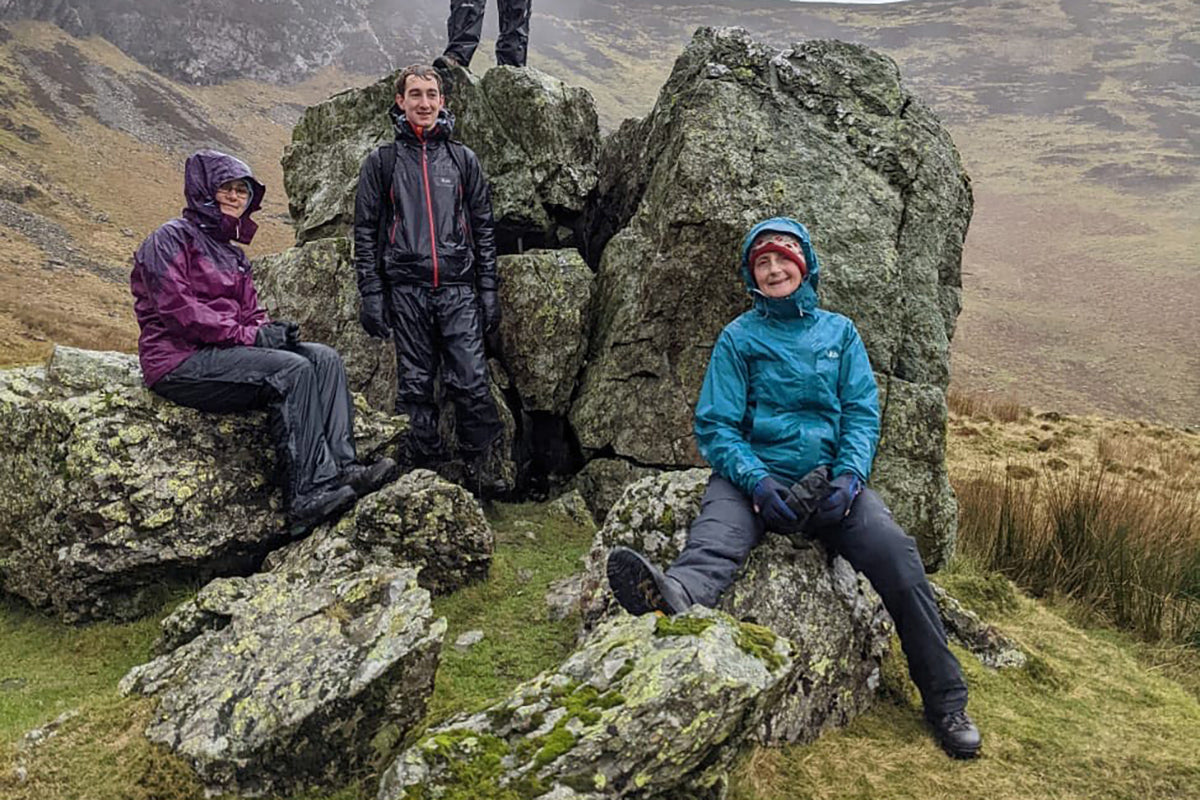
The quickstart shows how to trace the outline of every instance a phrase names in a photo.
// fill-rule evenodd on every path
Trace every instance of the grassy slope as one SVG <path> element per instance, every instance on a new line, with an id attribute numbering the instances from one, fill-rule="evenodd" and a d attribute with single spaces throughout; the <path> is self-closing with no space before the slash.
<path id="1" fill-rule="evenodd" d="M 1118 633 L 1073 624 L 1056 608 L 995 589 L 996 579 L 983 579 L 961 563 L 940 581 L 1018 640 L 1035 657 L 1033 667 L 1004 673 L 987 670 L 959 650 L 972 690 L 972 708 L 986 735 L 985 756 L 975 763 L 949 762 L 927 736 L 895 658 L 887 670 L 889 692 L 866 717 L 810 746 L 749 752 L 733 777 L 733 799 L 742 800 L 813 797 L 1021 797 L 1200 797 L 1200 690 L 1194 694 L 1136 657 L 1144 648 Z M 153 749 L 138 735 L 152 711 L 150 702 L 117 698 L 114 684 L 128 667 L 148 657 L 156 619 L 123 626 L 64 627 L 10 605 L 0 606 L 0 795 L 13 800 L 199 798 L 199 789 L 178 761 Z M 451 622 L 428 721 L 485 704 L 541 670 L 559 663 L 572 647 L 573 623 L 547 621 L 543 597 L 550 580 L 575 572 L 590 540 L 590 531 L 547 512 L 544 506 L 497 506 L 490 515 L 499 540 L 491 580 L 435 602 Z M 45 724 L 67 709 L 79 710 L 51 740 L 22 754 L 17 739 L 32 725 Z M 370 780 L 332 795 L 311 792 L 303 797 L 354 800 L 374 796 Z M 452 646 L 459 633 L 475 629 L 485 630 L 485 640 L 466 651 Z M 24 783 L 13 777 L 17 766 L 28 772 Z"/>

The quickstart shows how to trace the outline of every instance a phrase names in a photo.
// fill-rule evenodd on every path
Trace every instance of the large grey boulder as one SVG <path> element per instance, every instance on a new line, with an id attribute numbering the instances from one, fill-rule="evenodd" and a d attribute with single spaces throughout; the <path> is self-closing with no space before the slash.
<path id="1" fill-rule="evenodd" d="M 880 665 L 887 651 L 889 625 L 880 600 L 867 582 L 841 558 L 830 559 L 822 546 L 795 547 L 788 539 L 771 534 L 752 553 L 735 583 L 721 599 L 720 609 L 734 616 L 766 627 L 791 641 L 796 651 L 784 680 L 781 694 L 755 725 L 755 739 L 766 744 L 812 741 L 826 729 L 843 725 L 870 706 L 880 678 Z M 710 472 L 695 469 L 647 477 L 632 483 L 610 511 L 590 550 L 583 576 L 583 593 L 580 603 L 585 629 L 620 612 L 606 581 L 605 566 L 609 550 L 617 544 L 637 549 L 665 569 L 676 558 L 686 542 L 688 529 L 700 510 L 700 501 Z"/>
<path id="2" fill-rule="evenodd" d="M 143 387 L 135 356 L 57 347 L 46 367 L 0 371 L 0 574 L 4 589 L 71 622 L 103 618 L 129 619 L 157 607 L 166 584 L 246 572 L 287 539 L 279 490 L 272 483 L 275 466 L 265 413 L 208 415 L 167 402 Z M 405 427 L 402 420 L 373 413 L 360 403 L 355 428 L 359 456 L 391 454 Z"/>
<path id="3" fill-rule="evenodd" d="M 970 186 L 950 137 L 926 106 L 903 86 L 895 62 L 860 46 L 816 40 L 780 50 L 757 43 L 740 29 L 700 29 L 681 55 L 652 112 L 642 120 L 628 121 L 603 145 L 597 203 L 590 216 L 591 253 L 604 246 L 598 273 L 596 323 L 587 366 L 570 419 L 587 453 L 609 452 L 642 465 L 685 466 L 700 464 L 691 431 L 692 409 L 713 343 L 723 325 L 748 307 L 748 295 L 737 272 L 740 239 L 753 223 L 782 212 L 808 224 L 822 262 L 821 303 L 855 320 L 882 384 L 902 380 L 936 406 L 948 380 L 948 344 L 959 308 L 961 250 L 972 208 Z M 899 501 L 898 484 L 921 488 L 921 502 L 895 508 L 901 525 L 917 530 L 928 566 L 943 564 L 953 535 L 953 499 L 943 473 L 944 431 L 928 413 L 891 421 L 892 407 L 884 406 L 884 427 L 891 432 L 880 451 L 879 485 L 888 500 Z M 889 455 L 892 440 L 925 440 L 925 458 L 904 454 L 903 465 Z M 901 481 L 887 474 L 897 468 L 912 473 Z"/>
<path id="4" fill-rule="evenodd" d="M 516 688 L 510 696 L 478 714 L 459 717 L 428 732 L 389 766 L 382 776 L 378 799 L 391 800 L 416 796 L 436 797 L 471 791 L 471 796 L 506 796 L 526 798 L 722 797 L 728 770 L 746 736 L 779 697 L 782 677 L 791 669 L 792 648 L 788 642 L 765 628 L 738 622 L 719 612 L 697 608 L 694 614 L 676 618 L 622 617 L 605 624 L 561 665 Z"/>
<path id="5" fill-rule="evenodd" d="M 418 569 L 418 584 L 437 595 L 445 594 L 486 578 L 492 560 L 495 536 L 477 501 L 467 491 L 428 470 L 418 469 L 403 475 L 380 490 L 359 500 L 355 507 L 333 524 L 322 526 L 306 538 L 272 553 L 263 565 L 273 571 L 320 573 L 342 568 L 351 559 L 381 566 L 410 565 Z"/>
<path id="6" fill-rule="evenodd" d="M 596 184 L 599 131 L 594 102 L 586 90 L 569 86 L 532 68 L 495 67 L 481 78 L 460 70 L 449 108 L 456 116 L 456 137 L 477 152 L 491 186 L 494 211 L 503 246 L 523 238 L 526 246 L 550 246 L 574 243 L 573 225 L 583 213 L 588 196 Z M 285 185 L 299 244 L 322 237 L 347 235 L 353 223 L 354 197 L 361 163 L 372 149 L 394 139 L 387 113 L 394 100 L 393 87 L 397 72 L 366 88 L 348 90 L 304 111 L 283 158 Z"/>
<path id="7" fill-rule="evenodd" d="M 521 255 L 504 256 L 499 259 L 498 270 L 503 285 L 501 336 L 506 361 L 524 410 L 563 415 L 568 411 L 576 381 L 584 361 L 590 324 L 593 275 L 577 251 L 563 249 L 553 251 L 533 250 Z"/>
<path id="8" fill-rule="evenodd" d="M 272 318 L 294 321 L 300 324 L 302 339 L 328 344 L 342 355 L 352 391 L 361 392 L 373 408 L 390 411 L 394 408 L 396 393 L 396 362 L 393 342 L 374 339 L 367 334 L 358 321 L 359 300 L 350 240 L 342 236 L 311 241 L 303 245 L 257 259 L 253 266 L 260 301 Z"/>
<path id="9" fill-rule="evenodd" d="M 400 739 L 423 718 L 447 622 L 433 618 L 428 592 L 418 587 L 416 571 L 360 563 L 356 569 L 277 571 L 215 581 L 164 621 L 163 655 L 130 671 L 120 683 L 121 692 L 156 696 L 160 701 L 145 736 L 189 761 L 209 793 L 236 793 L 253 796 L 269 793 L 290 793 L 307 786 L 339 787 L 381 767 L 379 741 Z"/>

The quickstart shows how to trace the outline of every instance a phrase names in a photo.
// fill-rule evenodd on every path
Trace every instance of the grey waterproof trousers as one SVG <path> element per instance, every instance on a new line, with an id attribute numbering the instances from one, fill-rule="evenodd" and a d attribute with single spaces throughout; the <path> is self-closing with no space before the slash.
<path id="1" fill-rule="evenodd" d="M 830 551 L 845 558 L 855 569 L 863 573 L 882 599 L 895 624 L 908 663 L 910 675 L 921 693 L 928 716 L 963 710 L 967 701 L 967 690 L 958 661 L 948 648 L 946 635 L 914 541 L 895 523 L 889 510 L 875 491 L 864 488 L 853 504 L 849 515 L 836 525 L 808 531 Z M 763 519 L 753 511 L 752 502 L 734 484 L 714 473 L 703 496 L 700 516 L 693 522 L 685 548 L 666 573 L 680 582 L 694 602 L 712 607 L 731 584 L 751 550 L 760 543 L 764 533 Z"/>
<path id="2" fill-rule="evenodd" d="M 356 461 L 353 437 L 354 410 L 341 357 L 334 349 L 318 343 L 301 343 L 289 350 L 241 346 L 201 349 L 153 385 L 152 390 L 175 403 L 203 411 L 227 413 L 262 408 L 269 409 L 271 433 L 284 475 L 285 500 L 290 503 L 337 476 L 342 468 Z"/>
<path id="3" fill-rule="evenodd" d="M 497 0 L 499 11 L 499 34 L 496 45 L 496 60 L 499 65 L 526 66 L 532 0 Z M 452 0 L 450 13 L 447 24 L 448 32 L 448 44 L 444 52 L 464 65 L 469 65 L 481 38 L 486 0 Z"/>

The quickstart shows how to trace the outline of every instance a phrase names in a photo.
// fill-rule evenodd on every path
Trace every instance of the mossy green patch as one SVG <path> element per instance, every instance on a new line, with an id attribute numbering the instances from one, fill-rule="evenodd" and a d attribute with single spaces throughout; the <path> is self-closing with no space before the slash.
<path id="1" fill-rule="evenodd" d="M 773 672 L 784 665 L 786 659 L 774 650 L 778 639 L 777 635 L 769 629 L 752 623 L 740 622 L 736 635 L 736 643 L 741 650 L 765 662 Z"/>
<path id="2" fill-rule="evenodd" d="M 715 624 L 715 620 L 701 617 L 693 617 L 684 615 L 672 617 L 659 617 L 656 621 L 654 633 L 656 637 L 681 636 L 698 636 Z"/>
<path id="3" fill-rule="evenodd" d="M 539 769 L 572 749 L 577 741 L 575 735 L 560 724 L 543 738 L 543 742 L 534 759 L 535 766 Z"/>

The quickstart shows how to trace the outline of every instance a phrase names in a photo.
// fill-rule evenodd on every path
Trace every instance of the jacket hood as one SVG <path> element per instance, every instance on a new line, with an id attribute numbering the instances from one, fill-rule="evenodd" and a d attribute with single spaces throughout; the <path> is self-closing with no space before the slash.
<path id="1" fill-rule="evenodd" d="M 248 165 L 233 156 L 214 150 L 201 150 L 189 157 L 185 164 L 184 191 L 187 204 L 182 215 L 215 239 L 226 242 L 232 240 L 246 244 L 250 243 L 258 227 L 249 217 L 260 208 L 265 194 L 265 186 L 254 178 Z M 226 181 L 244 179 L 251 186 L 251 195 L 246 209 L 239 218 L 230 217 L 222 213 L 215 198 L 216 189 Z"/>
<path id="2" fill-rule="evenodd" d="M 452 138 L 455 125 L 454 114 L 444 107 L 439 111 L 437 119 L 432 129 L 424 134 L 425 140 L 440 140 Z M 389 113 L 397 139 L 419 142 L 421 139 L 413 128 L 408 122 L 406 116 L 397 104 L 393 103 Z"/>
<path id="3" fill-rule="evenodd" d="M 810 236 L 804 225 L 794 219 L 786 217 L 774 217 L 756 224 L 745 236 L 741 250 L 741 274 L 746 287 L 753 297 L 755 309 L 768 316 L 795 316 L 805 313 L 811 313 L 818 305 L 817 291 L 820 271 L 818 258 L 812 246 Z M 768 231 L 781 233 L 797 237 L 808 269 L 807 275 L 800 287 L 789 296 L 781 298 L 769 298 L 758 290 L 750 267 L 749 256 L 752 243 L 761 234 Z"/>

